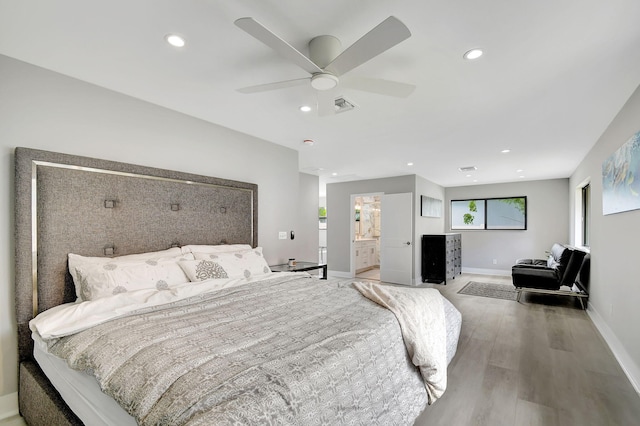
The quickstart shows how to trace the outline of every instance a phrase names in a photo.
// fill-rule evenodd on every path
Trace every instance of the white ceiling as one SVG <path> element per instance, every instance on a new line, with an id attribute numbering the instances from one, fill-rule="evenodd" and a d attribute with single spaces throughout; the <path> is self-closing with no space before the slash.
<path id="1" fill-rule="evenodd" d="M 475 184 L 569 177 L 640 83 L 640 0 L 429 0 L 325 0 L 317 3 L 297 0 L 123 0 L 101 1 L 71 0 L 0 0 L 0 53 L 300 151 L 300 171 L 321 176 L 321 183 L 416 174 L 446 187 Z M 418 88 L 407 98 L 401 99 L 341 88 L 337 92 L 358 104 L 358 109 L 328 117 L 298 111 L 301 104 L 315 105 L 315 90 L 308 86 L 247 95 L 236 92 L 236 88 L 309 76 L 233 24 L 237 18 L 252 16 L 306 55 L 309 39 L 327 33 L 339 37 L 345 49 L 391 14 L 403 21 L 413 36 L 349 73 L 415 84 Z M 187 39 L 187 46 L 177 50 L 164 42 L 167 33 L 179 33 Z M 464 51 L 481 46 L 486 55 L 473 62 L 462 59 Z M 460 166 L 478 166 L 470 178 L 458 170 Z M 315 146 L 304 146 L 303 139 L 314 139 Z"/>

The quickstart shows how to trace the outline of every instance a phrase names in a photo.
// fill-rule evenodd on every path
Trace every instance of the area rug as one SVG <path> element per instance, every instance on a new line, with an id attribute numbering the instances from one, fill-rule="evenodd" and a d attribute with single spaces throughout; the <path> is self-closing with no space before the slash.
<path id="1" fill-rule="evenodd" d="M 486 297 L 510 300 L 516 300 L 516 292 L 514 288 L 507 285 L 471 281 L 457 292 L 463 294 Z"/>

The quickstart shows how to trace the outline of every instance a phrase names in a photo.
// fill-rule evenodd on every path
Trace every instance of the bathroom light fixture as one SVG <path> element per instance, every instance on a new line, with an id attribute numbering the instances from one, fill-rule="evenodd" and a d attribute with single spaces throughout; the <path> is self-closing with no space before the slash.
<path id="1" fill-rule="evenodd" d="M 166 41 L 171 45 L 175 47 L 184 47 L 185 45 L 185 39 L 182 37 L 178 35 L 174 34 L 167 34 L 165 37 Z"/>
<path id="2" fill-rule="evenodd" d="M 472 60 L 477 59 L 483 55 L 483 51 L 482 50 L 478 48 L 474 48 L 464 53 L 463 58 L 468 60 Z"/>
<path id="3" fill-rule="evenodd" d="M 299 107 L 299 110 L 303 112 L 309 112 L 311 111 L 311 107 L 307 105 L 303 105 Z"/>

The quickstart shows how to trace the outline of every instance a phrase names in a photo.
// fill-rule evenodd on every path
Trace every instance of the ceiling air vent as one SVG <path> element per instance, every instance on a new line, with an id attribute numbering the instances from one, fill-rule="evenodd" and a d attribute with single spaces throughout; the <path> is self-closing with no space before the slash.
<path id="1" fill-rule="evenodd" d="M 461 167 L 458 169 L 462 172 L 469 172 L 477 170 L 477 167 L 475 166 L 468 166 L 464 167 Z"/>
<path id="2" fill-rule="evenodd" d="M 349 100 L 344 97 L 340 97 L 335 99 L 335 111 L 336 113 L 340 113 L 348 111 L 354 109 L 357 105 L 353 102 Z"/>

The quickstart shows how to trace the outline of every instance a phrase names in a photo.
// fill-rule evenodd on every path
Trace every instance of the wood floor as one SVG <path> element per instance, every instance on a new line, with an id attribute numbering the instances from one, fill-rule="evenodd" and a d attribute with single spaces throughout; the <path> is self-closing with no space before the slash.
<path id="1" fill-rule="evenodd" d="M 569 426 L 640 425 L 640 399 L 606 344 L 585 312 L 573 298 L 530 294 L 523 294 L 520 302 L 457 294 L 458 290 L 470 280 L 511 285 L 510 277 L 463 274 L 445 285 L 428 285 L 439 289 L 462 313 L 463 323 L 457 354 L 449 366 L 447 391 L 434 405 L 428 406 L 416 422 L 415 426 L 456 425 L 520 425 Z"/>

